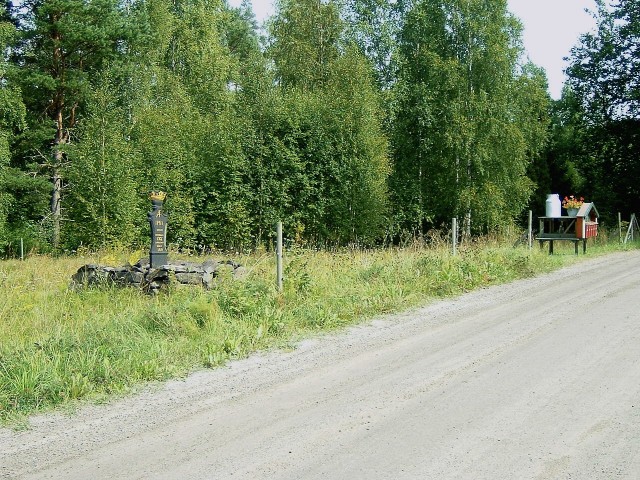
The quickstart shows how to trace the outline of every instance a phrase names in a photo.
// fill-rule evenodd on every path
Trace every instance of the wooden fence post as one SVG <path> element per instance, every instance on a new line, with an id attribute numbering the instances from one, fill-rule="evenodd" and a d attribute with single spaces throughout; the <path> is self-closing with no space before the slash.
<path id="1" fill-rule="evenodd" d="M 622 232 L 622 227 L 621 212 L 618 212 L 618 217 L 619 235 L 619 242 L 622 243 L 623 243 Z"/>
<path id="2" fill-rule="evenodd" d="M 452 220 L 452 255 L 456 257 L 457 251 L 457 218 L 454 217 Z"/>
<path id="3" fill-rule="evenodd" d="M 532 249 L 533 235 L 532 229 L 533 221 L 533 217 L 532 212 L 533 211 L 529 210 L 528 225 L 528 247 L 530 251 Z"/>
<path id="4" fill-rule="evenodd" d="M 282 292 L 283 288 L 283 247 L 283 230 L 282 223 L 280 220 L 277 224 L 277 233 L 276 256 L 276 264 L 277 286 L 279 292 Z"/>

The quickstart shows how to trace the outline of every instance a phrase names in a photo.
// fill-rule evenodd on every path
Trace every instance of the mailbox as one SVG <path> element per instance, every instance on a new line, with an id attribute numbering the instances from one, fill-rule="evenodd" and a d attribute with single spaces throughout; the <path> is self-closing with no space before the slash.
<path id="1" fill-rule="evenodd" d="M 583 203 L 576 216 L 576 238 L 583 239 L 592 238 L 597 236 L 598 226 L 598 219 L 599 215 L 593 203 Z"/>

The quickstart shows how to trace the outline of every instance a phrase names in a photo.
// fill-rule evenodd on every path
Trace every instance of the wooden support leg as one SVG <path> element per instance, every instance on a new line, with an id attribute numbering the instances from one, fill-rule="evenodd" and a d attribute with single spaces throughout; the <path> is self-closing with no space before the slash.
<path id="1" fill-rule="evenodd" d="M 578 255 L 579 253 L 579 248 L 578 243 L 580 242 L 576 241 L 574 242 L 575 248 L 575 255 Z"/>
<path id="2" fill-rule="evenodd" d="M 587 243 L 587 239 L 583 239 L 583 254 L 586 254 Z"/>
<path id="3" fill-rule="evenodd" d="M 554 245 L 554 241 L 552 240 L 550 240 L 549 243 L 549 253 L 550 255 L 554 253 L 553 250 Z"/>

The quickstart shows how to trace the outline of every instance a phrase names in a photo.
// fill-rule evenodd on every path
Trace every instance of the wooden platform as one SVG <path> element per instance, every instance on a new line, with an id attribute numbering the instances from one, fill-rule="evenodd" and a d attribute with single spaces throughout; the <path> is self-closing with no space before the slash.
<path id="1" fill-rule="evenodd" d="M 586 239 L 581 239 L 574 237 L 564 236 L 560 234 L 548 234 L 546 233 L 542 235 L 535 238 L 540 243 L 540 247 L 543 248 L 544 242 L 549 242 L 549 254 L 553 254 L 554 241 L 567 241 L 574 242 L 575 250 L 575 254 L 578 255 L 579 253 L 579 242 L 583 242 L 583 254 L 586 253 Z"/>
<path id="2" fill-rule="evenodd" d="M 535 239 L 540 242 L 540 247 L 543 248 L 544 242 L 549 242 L 549 254 L 553 254 L 555 241 L 565 241 L 574 242 L 575 254 L 579 255 L 579 242 L 582 241 L 583 247 L 583 253 L 586 253 L 586 238 L 579 234 L 577 226 L 578 217 L 563 216 L 559 217 L 539 217 L 540 227 L 540 233 Z"/>

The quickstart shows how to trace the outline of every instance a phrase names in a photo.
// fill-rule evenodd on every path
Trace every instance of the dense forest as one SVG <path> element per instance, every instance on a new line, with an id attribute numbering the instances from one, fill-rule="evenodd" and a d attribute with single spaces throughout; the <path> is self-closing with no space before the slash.
<path id="1" fill-rule="evenodd" d="M 14 255 L 21 238 L 31 251 L 54 252 L 147 244 L 150 190 L 168 191 L 169 239 L 174 249 L 252 248 L 270 243 L 275 221 L 283 220 L 289 240 L 304 244 L 374 244 L 422 235 L 459 217 L 465 236 L 492 232 L 521 221 L 529 208 L 541 214 L 546 193 L 577 194 L 595 202 L 604 220 L 638 211 L 640 132 L 640 54 L 637 49 L 640 26 L 640 0 L 597 1 L 597 30 L 583 35 L 572 50 L 562 99 L 551 100 L 544 71 L 528 61 L 521 42 L 522 24 L 507 10 L 507 0 L 278 0 L 274 17 L 258 27 L 249 1 L 234 9 L 224 0 L 24 0 L 3 5 L 0 31 L 3 53 L 0 64 L 0 255 Z"/>

